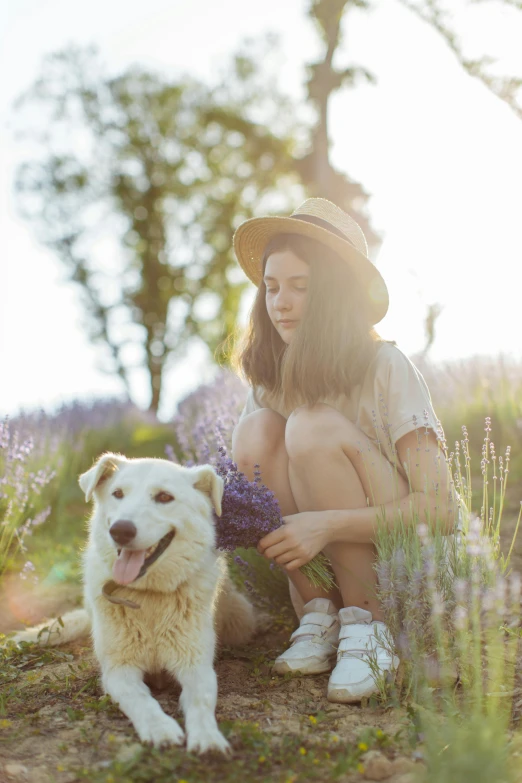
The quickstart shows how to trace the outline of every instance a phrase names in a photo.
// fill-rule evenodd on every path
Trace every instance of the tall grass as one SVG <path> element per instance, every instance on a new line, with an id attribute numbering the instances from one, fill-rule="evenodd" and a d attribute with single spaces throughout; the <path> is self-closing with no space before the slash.
<path id="1" fill-rule="evenodd" d="M 491 436 L 491 419 L 486 416 L 480 466 L 482 492 L 473 493 L 472 462 L 467 428 L 462 426 L 462 437 L 448 457 L 460 507 L 460 529 L 452 536 L 443 535 L 442 526 L 435 519 L 429 527 L 418 519 L 418 526 L 407 528 L 399 522 L 391 529 L 380 526 L 377 538 L 379 593 L 401 662 L 398 681 L 402 698 L 409 698 L 416 705 L 424 738 L 424 750 L 430 783 L 454 780 L 484 782 L 493 780 L 505 783 L 514 780 L 509 750 L 509 736 L 520 614 L 521 579 L 519 574 L 510 570 L 510 558 L 520 522 L 522 510 L 519 514 L 509 552 L 505 557 L 500 548 L 501 528 L 509 470 L 510 447 L 498 460 Z"/>

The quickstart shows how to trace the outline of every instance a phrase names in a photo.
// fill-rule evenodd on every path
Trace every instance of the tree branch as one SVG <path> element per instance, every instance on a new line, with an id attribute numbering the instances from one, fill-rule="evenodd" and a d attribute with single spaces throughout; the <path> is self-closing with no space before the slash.
<path id="1" fill-rule="evenodd" d="M 518 118 L 522 119 L 522 105 L 518 100 L 518 92 L 522 86 L 522 77 L 496 76 L 487 72 L 486 68 L 496 62 L 493 58 L 486 56 L 476 60 L 466 58 L 455 31 L 451 29 L 444 12 L 438 4 L 437 0 L 425 0 L 424 6 L 420 6 L 411 0 L 398 0 L 401 4 L 433 28 L 441 35 L 455 55 L 459 62 L 469 75 L 480 80 L 493 94 L 508 105 Z M 522 10 L 522 0 L 502 0 L 507 4 Z"/>

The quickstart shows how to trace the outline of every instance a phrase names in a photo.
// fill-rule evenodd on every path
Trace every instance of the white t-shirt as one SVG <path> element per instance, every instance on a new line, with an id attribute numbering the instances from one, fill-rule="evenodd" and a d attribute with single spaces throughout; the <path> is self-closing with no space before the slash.
<path id="1" fill-rule="evenodd" d="M 432 429 L 440 441 L 443 434 L 441 425 L 434 411 L 429 391 L 424 378 L 408 357 L 395 345 L 383 341 L 367 369 L 362 383 L 355 386 L 349 395 L 341 395 L 335 399 L 319 400 L 336 409 L 359 428 L 371 441 L 380 446 L 381 452 L 406 478 L 406 473 L 396 457 L 396 442 L 404 435 L 419 428 L 421 433 Z M 261 387 L 250 389 L 241 418 L 256 410 L 269 407 L 287 419 L 292 411 L 283 409 L 281 400 Z"/>

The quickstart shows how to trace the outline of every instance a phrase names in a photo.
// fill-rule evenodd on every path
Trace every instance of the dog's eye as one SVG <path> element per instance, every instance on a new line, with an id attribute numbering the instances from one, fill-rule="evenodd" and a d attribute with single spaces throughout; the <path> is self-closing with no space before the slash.
<path id="1" fill-rule="evenodd" d="M 124 494 L 122 490 L 120 489 L 116 489 L 112 494 L 115 498 L 119 499 L 123 498 Z"/>
<path id="2" fill-rule="evenodd" d="M 164 504 L 169 503 L 175 499 L 170 493 L 162 491 L 162 492 L 157 493 L 154 497 L 155 502 L 162 503 Z"/>

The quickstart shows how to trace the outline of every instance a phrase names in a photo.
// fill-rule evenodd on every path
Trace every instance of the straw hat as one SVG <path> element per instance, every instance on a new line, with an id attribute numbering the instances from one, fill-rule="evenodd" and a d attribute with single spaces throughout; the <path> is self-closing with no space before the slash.
<path id="1" fill-rule="evenodd" d="M 387 287 L 380 273 L 368 257 L 368 249 L 364 234 L 358 223 L 333 203 L 323 198 L 310 198 L 294 211 L 290 217 L 262 217 L 249 219 L 240 225 L 235 233 L 233 241 L 238 261 L 251 281 L 258 286 L 262 279 L 262 263 L 265 250 L 269 241 L 278 234 L 296 234 L 316 239 L 334 250 L 344 260 L 349 264 L 360 282 L 369 302 L 373 324 L 379 322 L 387 312 L 389 301 Z"/>

